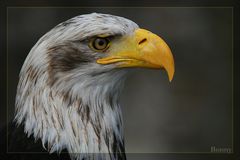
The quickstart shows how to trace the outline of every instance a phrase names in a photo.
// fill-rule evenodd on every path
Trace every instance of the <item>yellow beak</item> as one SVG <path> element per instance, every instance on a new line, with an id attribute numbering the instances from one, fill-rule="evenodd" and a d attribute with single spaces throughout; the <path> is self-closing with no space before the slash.
<path id="1" fill-rule="evenodd" d="M 136 29 L 133 35 L 128 36 L 123 38 L 119 43 L 111 48 L 110 54 L 106 57 L 98 59 L 96 63 L 103 64 L 109 64 L 116 63 L 118 67 L 142 67 L 146 68 L 165 69 L 167 72 L 169 80 L 170 82 L 173 78 L 174 72 L 174 61 L 172 53 L 170 49 L 166 43 L 158 36 L 144 29 Z"/>

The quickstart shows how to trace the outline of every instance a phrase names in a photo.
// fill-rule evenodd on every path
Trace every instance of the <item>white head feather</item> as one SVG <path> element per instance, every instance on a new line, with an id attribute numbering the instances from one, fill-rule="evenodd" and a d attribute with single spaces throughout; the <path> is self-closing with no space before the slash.
<path id="1" fill-rule="evenodd" d="M 94 36 L 103 34 L 124 36 L 133 32 L 138 26 L 133 22 L 125 18 L 104 14 L 98 14 L 94 13 L 75 17 L 58 25 L 43 36 L 31 50 L 25 61 L 20 73 L 20 78 L 17 91 L 16 102 L 16 114 L 15 119 L 18 124 L 24 124 L 25 132 L 30 136 L 32 133 L 36 139 L 41 139 L 43 146 L 47 148 L 50 152 L 61 152 L 61 150 L 66 148 L 71 155 L 73 159 L 80 159 L 86 157 L 92 157 L 98 159 L 104 159 L 98 154 L 83 154 L 86 153 L 109 153 L 103 156 L 107 159 L 115 158 L 124 159 L 124 143 L 122 127 L 121 112 L 118 99 L 125 78 L 126 70 L 118 69 L 114 65 L 100 65 L 95 62 L 96 59 L 105 56 L 90 49 L 85 41 Z M 120 153 L 118 156 L 114 152 Z"/>

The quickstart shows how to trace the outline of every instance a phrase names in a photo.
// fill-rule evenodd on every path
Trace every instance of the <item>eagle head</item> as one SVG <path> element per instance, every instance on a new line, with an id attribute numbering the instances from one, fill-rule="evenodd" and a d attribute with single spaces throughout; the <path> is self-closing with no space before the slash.
<path id="1" fill-rule="evenodd" d="M 29 136 L 33 135 L 35 139 L 41 139 L 43 147 L 51 153 L 56 151 L 60 153 L 62 149 L 67 149 L 73 158 L 79 159 L 100 156 L 88 153 L 105 153 L 103 159 L 125 159 L 124 140 L 123 135 L 121 110 L 118 101 L 119 96 L 127 72 L 133 67 L 140 67 L 166 70 L 170 81 L 172 80 L 174 72 L 174 62 L 172 54 L 167 44 L 158 36 L 147 30 L 139 28 L 137 24 L 132 21 L 125 18 L 106 14 L 101 14 L 93 13 L 75 17 L 59 24 L 43 36 L 33 47 L 27 57 L 22 67 L 19 77 L 19 82 L 17 90 L 16 101 L 15 121 L 19 124 L 23 124 L 25 131 Z"/>

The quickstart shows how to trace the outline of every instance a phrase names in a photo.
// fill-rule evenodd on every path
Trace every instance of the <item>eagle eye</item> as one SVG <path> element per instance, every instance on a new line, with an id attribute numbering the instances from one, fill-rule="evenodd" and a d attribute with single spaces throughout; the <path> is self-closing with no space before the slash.
<path id="1" fill-rule="evenodd" d="M 90 46 L 95 50 L 99 51 L 103 51 L 107 49 L 109 46 L 109 42 L 110 42 L 108 38 L 104 37 L 98 37 L 94 38 L 90 43 Z"/>

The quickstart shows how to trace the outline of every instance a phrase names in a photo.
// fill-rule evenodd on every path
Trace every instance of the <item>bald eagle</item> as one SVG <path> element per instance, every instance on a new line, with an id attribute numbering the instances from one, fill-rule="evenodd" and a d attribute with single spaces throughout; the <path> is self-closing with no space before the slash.
<path id="1" fill-rule="evenodd" d="M 119 103 L 119 97 L 123 84 L 130 67 L 140 67 L 166 70 L 170 81 L 172 80 L 174 73 L 174 61 L 171 51 L 166 43 L 158 36 L 147 30 L 139 28 L 137 24 L 132 21 L 122 17 L 105 14 L 92 13 L 78 16 L 61 23 L 41 37 L 31 50 L 26 59 L 23 65 L 19 76 L 19 80 L 16 97 L 14 125 L 15 131 L 10 133 L 9 140 L 9 147 L 16 148 L 26 151 L 31 150 L 37 151 L 34 141 L 29 142 L 29 138 L 34 139 L 36 143 L 40 144 L 40 151 L 46 150 L 50 153 L 61 153 L 63 150 L 69 153 L 69 157 L 73 160 L 92 159 L 109 159 L 113 160 L 122 159 L 126 159 L 124 145 L 123 126 L 121 110 Z M 24 139 L 25 133 L 27 137 L 20 147 L 15 145 L 16 139 Z M 27 149 L 26 143 L 31 143 L 33 146 Z M 24 137 L 18 130 L 20 129 Z"/>

